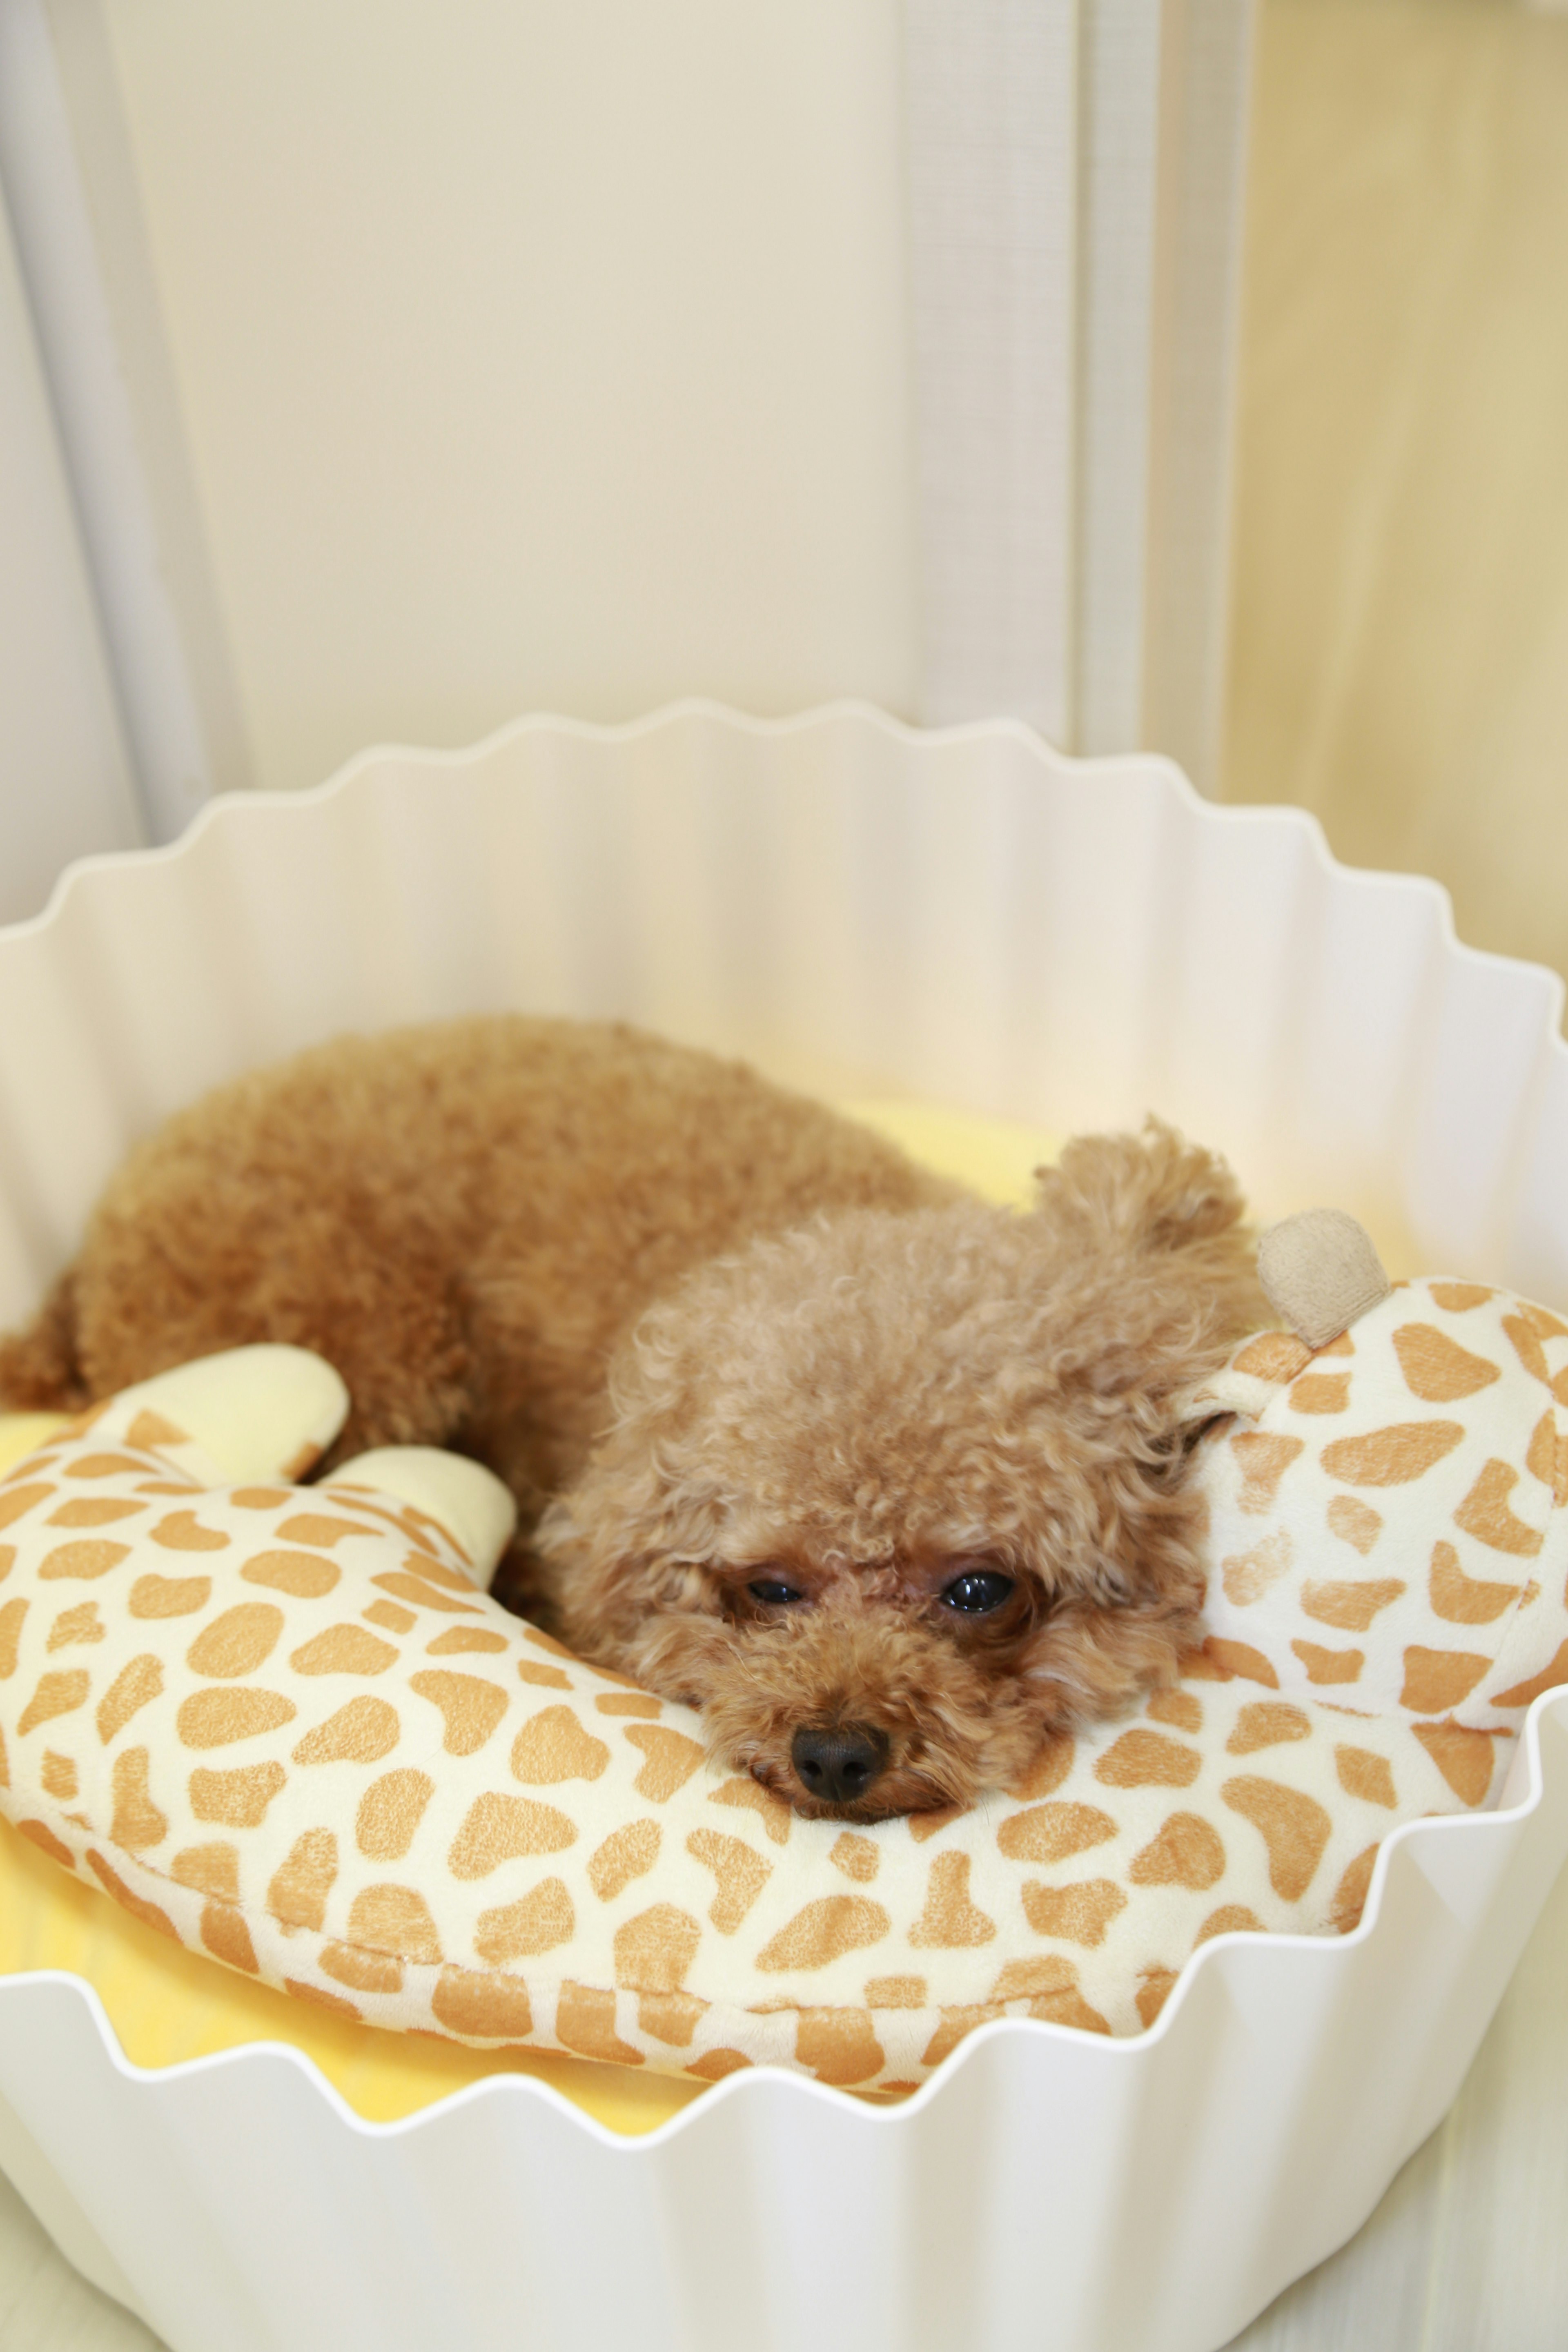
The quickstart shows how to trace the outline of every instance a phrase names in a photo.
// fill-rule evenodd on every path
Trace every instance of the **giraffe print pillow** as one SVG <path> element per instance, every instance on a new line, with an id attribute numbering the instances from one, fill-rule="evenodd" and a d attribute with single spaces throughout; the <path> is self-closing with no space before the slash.
<path id="1" fill-rule="evenodd" d="M 1316 1357 L 1283 1332 L 1251 1339 L 1194 1403 L 1210 1426 L 1194 1465 L 1212 1514 L 1207 1639 L 1139 1716 L 1047 1747 L 1021 1783 L 971 1810 L 853 1829 L 800 1820 L 754 1783 L 706 1760 L 698 1717 L 576 1660 L 487 1600 L 454 1536 L 392 1495 L 353 1485 L 226 1484 L 180 1427 L 133 1396 L 61 1433 L 0 1481 L 0 1803 L 26 1837 L 156 1930 L 299 1998 L 386 2028 L 491 2046 L 523 2043 L 709 2079 L 763 2063 L 868 2089 L 917 2084 L 979 2022 L 1013 2014 L 1120 2034 L 1151 2024 L 1194 1948 L 1232 1929 L 1348 1930 L 1360 1917 L 1378 1843 L 1398 1822 L 1492 1801 L 1529 1700 L 1568 1675 L 1568 1326 L 1506 1293 L 1443 1281 L 1404 1286 Z"/>

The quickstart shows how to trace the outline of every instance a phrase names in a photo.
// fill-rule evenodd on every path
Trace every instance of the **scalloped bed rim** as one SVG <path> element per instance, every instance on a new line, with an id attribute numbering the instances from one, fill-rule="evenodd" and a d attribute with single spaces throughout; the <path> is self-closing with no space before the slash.
<path id="1" fill-rule="evenodd" d="M 1178 2031 L 1200 1973 L 1236 1948 L 1313 1954 L 1315 1966 L 1348 1966 L 1345 1955 L 1379 1935 L 1384 1892 L 1395 1853 L 1422 1840 L 1483 1835 L 1525 1822 L 1540 1808 L 1547 1790 L 1538 1726 L 1552 1710 L 1568 1734 L 1568 1686 L 1542 1694 L 1530 1706 L 1508 1778 L 1519 1778 L 1521 1759 L 1528 1786 L 1520 1800 L 1489 1812 L 1437 1816 L 1404 1824 L 1389 1834 L 1379 1849 L 1362 1919 L 1352 1934 L 1342 1937 L 1246 1931 L 1217 1935 L 1190 1955 L 1154 2025 L 1139 2035 L 1110 2038 L 1066 2025 L 1026 2019 L 1002 2019 L 973 2029 L 919 2090 L 900 2100 L 876 2102 L 773 2066 L 751 2068 L 722 2079 L 653 2129 L 634 2135 L 616 2131 L 587 2114 L 557 2088 L 531 2075 L 500 2072 L 445 2095 L 412 2114 L 385 2123 L 367 2120 L 353 2109 L 307 2053 L 288 2043 L 266 2040 L 155 2068 L 142 2067 L 125 2056 L 96 1988 L 69 1970 L 30 1970 L 0 1979 L 0 2002 L 26 1986 L 61 1984 L 79 1993 L 112 2068 L 127 2082 L 153 2083 L 201 2076 L 266 2059 L 296 2066 L 339 2121 L 361 2137 L 375 2141 L 397 2138 L 481 2100 L 513 2097 L 544 2102 L 607 2149 L 652 2152 L 691 2128 L 724 2102 L 757 2096 L 757 2084 L 786 2085 L 790 2095 L 852 2113 L 861 2121 L 896 2129 L 945 2095 L 983 2043 L 1012 2037 L 1044 2039 L 1093 2051 L 1103 2065 L 1136 2063 Z"/>
<path id="2" fill-rule="evenodd" d="M 390 741 L 368 745 L 318 785 L 294 790 L 273 788 L 221 793 L 207 801 L 175 841 L 156 846 L 101 853 L 75 860 L 63 871 L 39 915 L 0 928 L 0 939 L 40 930 L 54 921 L 79 877 L 176 858 L 236 811 L 314 806 L 346 791 L 374 767 L 390 760 L 449 772 L 479 765 L 506 745 L 531 734 L 552 733 L 595 743 L 630 742 L 692 719 L 706 719 L 756 739 L 780 738 L 849 719 L 903 745 L 952 744 L 983 740 L 1009 740 L 1061 776 L 1104 774 L 1132 766 L 1160 774 L 1183 807 L 1206 823 L 1233 828 L 1283 824 L 1306 836 L 1324 874 L 1426 897 L 1437 906 L 1444 946 L 1466 961 L 1538 973 L 1549 982 L 1552 1011 L 1547 1026 L 1556 1049 L 1568 1055 L 1563 1027 L 1568 988 L 1561 975 L 1541 962 L 1474 947 L 1458 936 L 1448 888 L 1430 877 L 1350 866 L 1335 856 L 1315 814 L 1286 803 L 1231 804 L 1205 800 L 1173 760 L 1152 751 L 1081 758 L 1058 752 L 1022 720 L 995 718 L 922 730 L 856 698 L 841 698 L 783 718 L 760 719 L 708 698 L 687 696 L 627 722 L 598 723 L 552 713 L 530 713 L 505 723 L 468 746 L 437 750 Z"/>

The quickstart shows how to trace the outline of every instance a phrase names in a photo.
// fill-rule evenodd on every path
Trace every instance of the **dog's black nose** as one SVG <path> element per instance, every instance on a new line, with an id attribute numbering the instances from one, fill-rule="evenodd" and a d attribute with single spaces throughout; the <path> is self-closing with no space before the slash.
<path id="1" fill-rule="evenodd" d="M 828 1728 L 800 1727 L 794 1735 L 791 1752 L 795 1769 L 809 1794 L 827 1803 L 850 1803 L 863 1797 L 889 1760 L 887 1736 L 871 1727 L 854 1724 Z"/>

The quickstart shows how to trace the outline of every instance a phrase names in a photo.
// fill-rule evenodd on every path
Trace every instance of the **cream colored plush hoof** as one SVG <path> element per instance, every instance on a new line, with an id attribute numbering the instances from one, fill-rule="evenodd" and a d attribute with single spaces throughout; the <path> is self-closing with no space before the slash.
<path id="1" fill-rule="evenodd" d="M 350 1394 L 341 1377 L 323 1359 L 303 1349 L 265 1342 L 194 1360 L 121 1392 L 122 1402 L 163 1415 L 203 1449 L 226 1483 L 295 1482 L 307 1475 L 342 1429 L 350 1410 Z"/>
<path id="2" fill-rule="evenodd" d="M 467 1457 L 434 1448 L 410 1446 L 378 1449 L 351 1458 L 331 1475 L 331 1487 L 367 1487 L 394 1496 L 437 1521 L 464 1555 L 476 1585 L 487 1591 L 516 1527 L 517 1507 L 508 1488 L 491 1472 Z"/>

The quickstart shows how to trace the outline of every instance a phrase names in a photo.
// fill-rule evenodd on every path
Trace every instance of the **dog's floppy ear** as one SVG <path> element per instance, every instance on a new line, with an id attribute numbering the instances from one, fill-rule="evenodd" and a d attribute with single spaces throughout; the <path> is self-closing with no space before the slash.
<path id="1" fill-rule="evenodd" d="M 1101 1251 L 1157 1251 L 1195 1248 L 1234 1233 L 1245 1213 L 1241 1193 L 1228 1165 L 1217 1153 L 1189 1142 L 1166 1123 L 1150 1116 L 1141 1133 L 1079 1137 L 1065 1145 L 1058 1166 L 1037 1170 L 1038 1211 L 1064 1232 Z"/>
<path id="2" fill-rule="evenodd" d="M 646 1312 L 615 1354 L 608 1382 L 613 1416 L 572 1485 L 547 1507 L 534 1533 L 534 1546 L 563 1637 L 588 1656 L 626 1659 L 654 1612 L 672 1604 L 697 1575 L 688 1564 L 711 1553 L 723 1526 L 722 1480 L 701 1457 L 701 1401 L 706 1393 L 706 1325 L 702 1315 L 687 1312 L 723 1276 L 706 1267 Z"/>
<path id="3" fill-rule="evenodd" d="M 1066 1146 L 1058 1167 L 1039 1171 L 1038 1217 L 1042 1239 L 1063 1264 L 1058 1311 L 1070 1329 L 1076 1377 L 1103 1396 L 1139 1393 L 1157 1411 L 1215 1364 L 1235 1340 L 1267 1318 L 1268 1307 L 1257 1282 L 1253 1237 L 1243 1223 L 1245 1204 L 1226 1160 L 1151 1118 L 1141 1134 L 1081 1138 Z"/>

